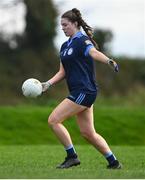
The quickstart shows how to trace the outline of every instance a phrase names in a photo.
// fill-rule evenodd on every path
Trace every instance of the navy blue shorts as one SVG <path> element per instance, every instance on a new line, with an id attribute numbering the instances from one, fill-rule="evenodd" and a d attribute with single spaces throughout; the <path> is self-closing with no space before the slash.
<path id="1" fill-rule="evenodd" d="M 90 93 L 80 92 L 71 92 L 69 96 L 67 98 L 76 103 L 80 105 L 86 106 L 87 107 L 91 107 L 91 106 L 95 101 L 97 94 L 97 92 L 89 94 Z"/>

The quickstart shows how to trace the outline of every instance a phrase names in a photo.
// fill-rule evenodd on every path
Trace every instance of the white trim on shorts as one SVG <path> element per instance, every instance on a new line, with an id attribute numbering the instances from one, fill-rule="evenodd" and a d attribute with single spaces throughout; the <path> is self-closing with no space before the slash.
<path id="1" fill-rule="evenodd" d="M 80 94 L 76 100 L 74 101 L 78 104 L 81 104 L 82 102 L 85 98 L 86 94 L 82 93 L 80 93 Z"/>

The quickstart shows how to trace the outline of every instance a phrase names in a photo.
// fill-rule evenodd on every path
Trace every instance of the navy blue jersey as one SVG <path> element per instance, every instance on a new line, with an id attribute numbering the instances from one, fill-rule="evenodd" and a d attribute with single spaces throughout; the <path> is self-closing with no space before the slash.
<path id="1" fill-rule="evenodd" d="M 60 51 L 60 55 L 61 61 L 63 65 L 66 75 L 65 77 L 67 82 L 68 88 L 70 92 L 77 91 L 81 91 L 89 93 L 93 93 L 97 91 L 97 87 L 95 74 L 94 65 L 94 61 L 89 55 L 89 51 L 93 46 L 93 45 L 87 36 L 83 35 L 80 31 L 78 32 L 77 32 L 73 38 L 71 38 L 62 45 Z"/>

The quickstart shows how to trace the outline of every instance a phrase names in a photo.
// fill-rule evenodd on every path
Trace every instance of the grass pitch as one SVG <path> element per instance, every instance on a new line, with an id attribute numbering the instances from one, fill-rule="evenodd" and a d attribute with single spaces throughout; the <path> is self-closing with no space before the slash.
<path id="1" fill-rule="evenodd" d="M 23 145 L 55 144 L 58 143 L 57 138 L 48 126 L 47 119 L 52 110 L 54 109 L 55 105 L 50 106 L 32 106 L 0 107 L 0 145 L 12 145 L 16 144 Z M 145 145 L 145 126 L 143 125 L 145 122 L 145 117 L 144 106 L 140 107 L 124 106 L 108 105 L 104 104 L 96 105 L 94 108 L 94 120 L 96 131 L 104 137 L 109 144 L 114 145 Z M 81 137 L 79 129 L 76 123 L 75 117 L 72 117 L 67 120 L 64 123 L 70 133 L 73 140 L 74 144 L 86 144 L 86 141 Z"/>
<path id="2" fill-rule="evenodd" d="M 68 169 L 61 170 L 55 168 L 57 164 L 61 163 L 66 155 L 62 146 L 58 144 L 57 139 L 48 127 L 47 118 L 55 106 L 52 102 L 49 106 L 34 106 L 0 107 L 0 178 L 19 179 L 17 178 L 26 179 L 24 178 L 32 179 L 44 179 L 42 178 L 53 179 L 103 179 L 107 178 L 112 179 L 126 178 L 137 179 L 145 178 L 145 145 L 145 128 L 144 124 L 145 120 L 144 106 L 123 106 L 119 103 L 110 104 L 111 103 L 107 101 L 94 106 L 95 125 L 97 132 L 103 136 L 111 146 L 112 150 L 123 165 L 123 169 L 119 170 L 107 170 L 106 167 L 107 163 L 103 156 L 91 146 L 87 145 L 81 136 L 75 121 L 75 118 L 71 118 L 65 123 L 73 139 L 78 154 L 82 165 Z M 115 105 L 119 104 L 119 106 Z"/>
<path id="3" fill-rule="evenodd" d="M 65 153 L 61 145 L 18 145 L 6 146 L 2 145 L 4 146 L 0 146 L 0 178 L 10 178 L 8 179 L 17 178 L 33 178 L 35 179 L 40 178 L 40 179 L 44 178 L 69 179 L 73 178 L 74 179 L 78 179 L 109 178 L 116 178 L 114 179 L 123 178 L 145 178 L 145 160 L 144 162 L 145 156 L 145 146 L 112 146 L 111 148 L 123 165 L 123 169 L 119 170 L 110 170 L 106 169 L 107 163 L 103 156 L 96 151 L 92 146 L 86 145 L 77 145 L 76 149 L 79 155 L 81 162 L 81 166 L 73 167 L 69 169 L 55 169 L 56 165 L 63 161 L 65 156 Z"/>

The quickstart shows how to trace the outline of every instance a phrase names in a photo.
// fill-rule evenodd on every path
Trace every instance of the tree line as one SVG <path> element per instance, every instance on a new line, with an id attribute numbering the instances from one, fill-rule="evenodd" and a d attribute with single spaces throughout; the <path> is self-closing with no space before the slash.
<path id="1" fill-rule="evenodd" d="M 42 81 L 46 80 L 54 74 L 58 70 L 59 64 L 59 55 L 57 50 L 54 44 L 54 39 L 56 35 L 56 28 L 57 10 L 54 5 L 52 0 L 22 0 L 26 7 L 26 15 L 25 17 L 26 27 L 23 34 L 19 35 L 15 33 L 12 38 L 8 41 L 3 38 L 3 34 L 0 32 L 0 104 L 13 101 L 16 99 L 21 99 L 21 86 L 23 81 L 28 78 L 34 77 Z M 103 65 L 99 63 L 96 63 L 96 68 L 97 80 L 100 85 L 101 93 L 104 95 L 123 94 L 127 94 L 131 90 L 138 87 L 145 87 L 145 61 L 139 61 L 139 59 L 133 59 L 126 57 L 114 57 L 119 64 L 120 68 L 120 74 L 114 74 L 108 67 Z M 95 29 L 94 34 L 94 38 L 98 44 L 100 50 L 108 55 L 111 55 L 107 45 L 113 38 L 113 33 L 109 30 Z M 57 97 L 55 91 L 50 91 L 48 96 L 56 98 L 62 95 L 65 90 L 65 83 L 61 83 L 55 90 L 57 93 Z M 22 1 L 14 0 L 11 6 L 15 6 Z"/>

